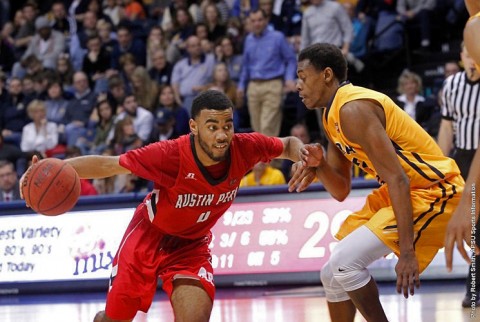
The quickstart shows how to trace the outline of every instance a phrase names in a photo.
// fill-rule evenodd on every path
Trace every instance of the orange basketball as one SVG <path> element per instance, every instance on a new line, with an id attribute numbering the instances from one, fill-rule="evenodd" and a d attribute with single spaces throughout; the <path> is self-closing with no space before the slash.
<path id="1" fill-rule="evenodd" d="M 80 193 L 80 180 L 78 175 L 73 167 L 67 163 L 59 159 L 51 158 L 40 160 L 29 169 L 24 178 L 21 189 L 25 200 L 28 206 L 38 213 L 49 216 L 54 216 L 62 214 L 72 209 L 78 200 Z"/>

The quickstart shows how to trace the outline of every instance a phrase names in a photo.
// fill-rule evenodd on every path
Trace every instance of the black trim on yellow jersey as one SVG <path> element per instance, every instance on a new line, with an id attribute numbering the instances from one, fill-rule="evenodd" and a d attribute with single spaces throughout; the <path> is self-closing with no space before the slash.
<path id="1" fill-rule="evenodd" d="M 436 168 L 430 164 L 424 161 L 417 153 L 413 152 L 412 151 L 412 155 L 416 158 L 415 159 L 421 163 L 425 164 L 426 165 L 436 174 L 442 179 L 446 178 L 445 177 L 445 175 L 440 171 Z"/>
<path id="2" fill-rule="evenodd" d="M 350 84 L 350 81 L 346 80 L 342 82 L 337 89 L 327 105 L 324 113 L 325 117 L 325 120 L 327 124 L 328 122 L 328 114 L 337 92 L 339 88 L 344 86 Z"/>

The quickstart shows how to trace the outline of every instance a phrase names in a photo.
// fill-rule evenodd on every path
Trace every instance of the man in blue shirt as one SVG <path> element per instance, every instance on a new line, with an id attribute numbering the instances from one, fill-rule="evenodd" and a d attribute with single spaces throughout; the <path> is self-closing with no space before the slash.
<path id="1" fill-rule="evenodd" d="M 282 118 L 282 104 L 283 92 L 295 92 L 296 57 L 292 47 L 288 43 L 284 35 L 280 32 L 267 29 L 268 22 L 266 13 L 259 9 L 251 12 L 249 16 L 253 30 L 247 37 L 245 41 L 242 70 L 238 87 L 238 95 L 243 96 L 246 88 L 251 127 L 255 131 L 270 136 L 279 136 Z"/>

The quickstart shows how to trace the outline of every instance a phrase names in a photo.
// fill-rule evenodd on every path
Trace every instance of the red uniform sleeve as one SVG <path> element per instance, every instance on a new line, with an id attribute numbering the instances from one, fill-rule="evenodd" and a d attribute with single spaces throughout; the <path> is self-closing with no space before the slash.
<path id="1" fill-rule="evenodd" d="M 120 156 L 120 165 L 128 169 L 134 174 L 145 179 L 152 181 L 156 184 L 165 187 L 170 187 L 174 185 L 179 169 L 180 159 L 178 145 L 175 140 L 166 140 L 168 141 L 157 142 L 141 148 L 129 151 Z"/>
<path id="2" fill-rule="evenodd" d="M 255 163 L 260 161 L 264 162 L 268 162 L 272 159 L 276 158 L 282 153 L 284 148 L 283 143 L 280 138 L 266 136 L 262 134 L 258 133 L 249 133 L 240 135 L 241 141 L 251 141 L 249 142 L 242 142 L 239 144 L 247 149 L 244 155 L 258 158 Z"/>

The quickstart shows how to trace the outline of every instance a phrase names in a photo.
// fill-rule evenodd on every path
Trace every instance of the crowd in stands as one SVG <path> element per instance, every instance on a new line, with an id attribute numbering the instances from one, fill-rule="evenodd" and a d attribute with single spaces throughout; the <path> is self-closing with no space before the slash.
<path id="1" fill-rule="evenodd" d="M 22 174 L 32 156 L 65 158 L 74 155 L 98 154 L 117 155 L 153 142 L 176 138 L 189 132 L 188 122 L 193 98 L 202 90 L 213 89 L 225 92 L 234 104 L 234 119 L 236 131 L 256 131 L 275 136 L 299 132 L 309 142 L 324 142 L 318 116 L 304 107 L 296 92 L 296 56 L 302 48 L 317 42 L 327 42 L 339 46 L 349 63 L 349 77 L 355 84 L 376 88 L 382 80 L 375 79 L 375 70 L 386 66 L 380 64 L 393 53 L 404 49 L 407 41 L 412 52 L 433 52 L 445 41 L 461 36 L 460 28 L 468 17 L 463 1 L 449 0 L 416 1 L 412 0 L 128 0 L 18 0 L 0 2 L 0 159 L 14 163 L 17 175 Z M 390 76 L 398 80 L 398 92 L 391 96 L 410 115 L 433 136 L 437 135 L 440 119 L 440 110 L 437 98 L 443 79 L 438 81 L 436 90 L 427 95 L 422 89 L 422 77 L 409 70 L 401 59 L 392 64 L 405 70 L 398 74 L 393 67 Z M 86 186 L 84 194 L 91 194 L 93 190 L 99 194 L 148 190 L 149 183 L 139 178 L 126 176 L 122 178 L 101 179 Z M 281 174 L 266 165 L 258 165 L 259 171 Z M 253 174 L 249 182 L 269 182 Z M 443 28 L 442 38 L 436 37 L 435 28 Z M 290 175 L 284 166 L 282 184 Z"/>

